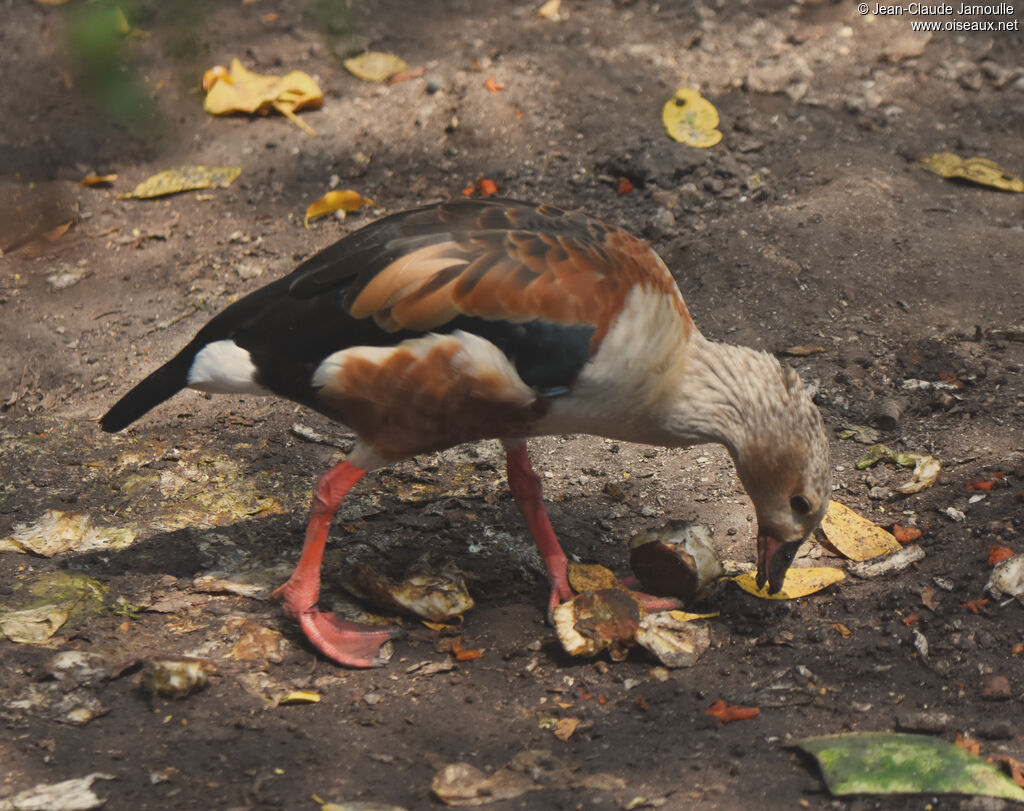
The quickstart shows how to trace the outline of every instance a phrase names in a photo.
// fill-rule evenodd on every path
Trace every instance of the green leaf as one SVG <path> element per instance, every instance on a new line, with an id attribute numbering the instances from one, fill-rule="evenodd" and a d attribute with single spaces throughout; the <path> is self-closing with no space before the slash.
<path id="1" fill-rule="evenodd" d="M 1002 774 L 996 766 L 944 740 L 923 735 L 879 732 L 875 733 L 851 733 L 809 738 L 796 742 L 796 746 L 817 759 L 827 786 L 833 795 L 923 793 L 980 795 L 1024 801 L 1024 790 Z"/>

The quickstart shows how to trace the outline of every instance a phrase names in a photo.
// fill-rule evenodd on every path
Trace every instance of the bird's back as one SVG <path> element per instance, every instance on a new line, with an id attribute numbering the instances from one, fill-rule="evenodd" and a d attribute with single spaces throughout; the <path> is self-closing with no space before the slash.
<path id="1" fill-rule="evenodd" d="M 596 353 L 635 289 L 664 297 L 687 330 L 691 327 L 681 295 L 663 263 L 645 243 L 619 229 L 575 212 L 505 200 L 453 202 L 396 214 L 370 224 L 316 254 L 290 274 L 241 299 L 212 319 L 180 353 L 130 392 L 102 420 L 103 428 L 117 431 L 186 385 L 208 391 L 266 391 L 301 402 L 366 432 L 393 431 L 398 409 L 455 413 L 459 407 L 476 410 L 478 417 L 461 416 L 466 432 L 441 431 L 437 442 L 461 441 L 461 433 L 492 435 L 514 423 L 526 425 L 546 410 L 546 401 L 566 394 Z M 383 408 L 389 414 L 371 419 L 368 415 Z M 477 424 L 491 414 L 496 425 Z"/>

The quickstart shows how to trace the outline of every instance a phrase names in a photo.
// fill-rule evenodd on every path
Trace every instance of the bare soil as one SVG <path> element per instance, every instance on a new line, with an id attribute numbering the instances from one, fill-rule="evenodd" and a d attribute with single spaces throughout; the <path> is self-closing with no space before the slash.
<path id="1" fill-rule="evenodd" d="M 442 766 L 460 761 L 495 771 L 525 750 L 546 749 L 580 775 L 620 777 L 618 788 L 573 788 L 567 778 L 492 808 L 577 809 L 1003 808 L 1003 801 L 924 796 L 834 798 L 789 744 L 804 736 L 851 730 L 911 730 L 979 738 L 983 755 L 1024 758 L 1024 608 L 984 598 L 991 546 L 1023 550 L 1024 436 L 1024 217 L 1020 195 L 943 179 L 914 164 L 926 152 L 984 155 L 1024 175 L 1024 39 L 1020 32 L 911 34 L 909 17 L 863 17 L 851 2 L 562 2 L 561 20 L 540 19 L 532 2 L 358 2 L 350 26 L 329 30 L 311 2 L 136 3 L 125 53 L 158 113 L 144 125 L 117 123 L 94 102 L 66 43 L 75 8 L 4 0 L 0 73 L 0 248 L 1 539 L 53 509 L 138 533 L 131 547 L 42 557 L 0 554 L 0 604 L 48 573 L 82 573 L 104 584 L 111 609 L 63 628 L 44 646 L 0 642 L 0 801 L 34 785 L 104 772 L 93 788 L 110 809 L 306 809 L 321 800 L 432 808 L 431 781 Z M 484 649 L 481 659 L 454 662 L 440 633 L 408 618 L 390 665 L 371 671 L 342 670 L 315 654 L 265 591 L 253 598 L 200 590 L 197 575 L 279 567 L 281 580 L 297 557 L 313 484 L 346 445 L 344 430 L 285 402 L 182 394 L 122 435 L 103 435 L 94 420 L 135 381 L 176 352 L 212 313 L 377 215 L 371 210 L 302 226 L 303 210 L 333 184 L 394 211 L 452 197 L 485 176 L 511 197 L 583 208 L 648 238 L 674 271 L 698 325 L 710 337 L 777 351 L 818 347 L 787 359 L 810 384 L 834 435 L 835 497 L 880 524 L 920 527 L 925 557 L 909 568 L 874 579 L 850 578 L 796 602 L 764 602 L 727 585 L 707 597 L 713 646 L 694 667 L 666 673 L 638 651 L 622 662 L 570 659 L 543 618 L 547 587 L 505 483 L 500 448 L 492 442 L 408 461 L 366 479 L 342 509 L 325 571 L 325 604 L 343 599 L 338 577 L 351 555 L 376 551 L 389 567 L 453 561 L 466 573 L 476 603 L 460 629 L 466 647 Z M 708 523 L 723 557 L 752 560 L 752 510 L 720 448 L 668 451 L 574 436 L 535 442 L 553 522 L 570 554 L 624 573 L 630 535 L 677 517 Z M 326 92 L 324 108 L 300 114 L 320 135 L 312 138 L 280 116 L 214 119 L 203 112 L 197 82 L 202 70 L 236 56 L 256 72 L 308 71 Z M 872 425 L 892 448 L 935 454 L 944 467 L 936 485 L 914 496 L 897 494 L 907 469 L 854 467 L 868 445 L 839 436 L 848 425 Z M 723 143 L 703 151 L 667 139 L 659 110 L 678 86 L 697 86 L 721 111 Z M 187 163 L 243 167 L 231 187 L 143 202 L 116 198 L 156 171 Z M 179 701 L 155 696 L 143 686 L 141 663 L 159 656 L 196 656 L 217 668 L 205 688 Z M 347 73 L 334 53 L 357 44 L 399 54 L 425 74 L 392 86 L 365 84 Z M 757 719 L 722 725 L 704 713 L 716 699 L 762 708 Z M 97 672 L 60 679 L 55 654 L 86 652 Z M 276 697 L 298 688 L 320 693 L 319 704 L 275 704 Z M 113 189 L 77 185 L 91 171 L 119 173 Z M 569 717 L 581 722 L 566 742 L 555 737 L 551 723 Z M 70 220 L 73 227 L 53 242 L 27 239 Z M 988 492 L 966 486 L 1002 473 Z"/>

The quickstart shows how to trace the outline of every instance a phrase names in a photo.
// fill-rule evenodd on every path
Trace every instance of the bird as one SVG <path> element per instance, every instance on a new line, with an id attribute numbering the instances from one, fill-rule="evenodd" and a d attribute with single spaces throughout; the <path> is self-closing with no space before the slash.
<path id="1" fill-rule="evenodd" d="M 366 668 L 384 663 L 390 631 L 346 621 L 318 608 L 322 562 L 331 524 L 347 492 L 369 472 L 410 457 L 488 438 L 504 444 L 508 486 L 543 559 L 550 586 L 548 613 L 576 596 L 568 580 L 568 561 L 545 511 L 541 483 L 528 458 L 528 440 L 545 435 L 586 434 L 673 449 L 716 442 L 726 448 L 756 512 L 756 583 L 776 594 L 798 550 L 823 518 L 830 489 L 829 443 L 823 420 L 800 376 L 770 353 L 711 340 L 698 331 L 672 273 L 650 245 L 622 228 L 575 210 L 492 197 L 451 201 L 391 214 L 360 228 L 302 262 L 294 271 L 239 299 L 211 319 L 181 351 L 126 393 L 99 421 L 105 432 L 118 432 L 185 387 L 205 392 L 273 395 L 302 404 L 348 427 L 357 438 L 347 457 L 322 475 L 317 485 L 300 557 L 291 576 L 274 594 L 316 650 L 341 665 Z"/>

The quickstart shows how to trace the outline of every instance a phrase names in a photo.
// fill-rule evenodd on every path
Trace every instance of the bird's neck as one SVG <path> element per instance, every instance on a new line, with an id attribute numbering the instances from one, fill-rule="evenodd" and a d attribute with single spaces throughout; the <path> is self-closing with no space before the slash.
<path id="1" fill-rule="evenodd" d="M 676 390 L 662 412 L 666 432 L 675 439 L 674 445 L 685 446 L 712 442 L 724 445 L 734 460 L 739 461 L 745 449 L 758 440 L 759 426 L 767 419 L 772 399 L 770 388 L 780 385 L 782 371 L 777 360 L 769 354 L 748 348 L 710 341 L 696 332 L 691 338 L 685 360 L 678 369 Z"/>

